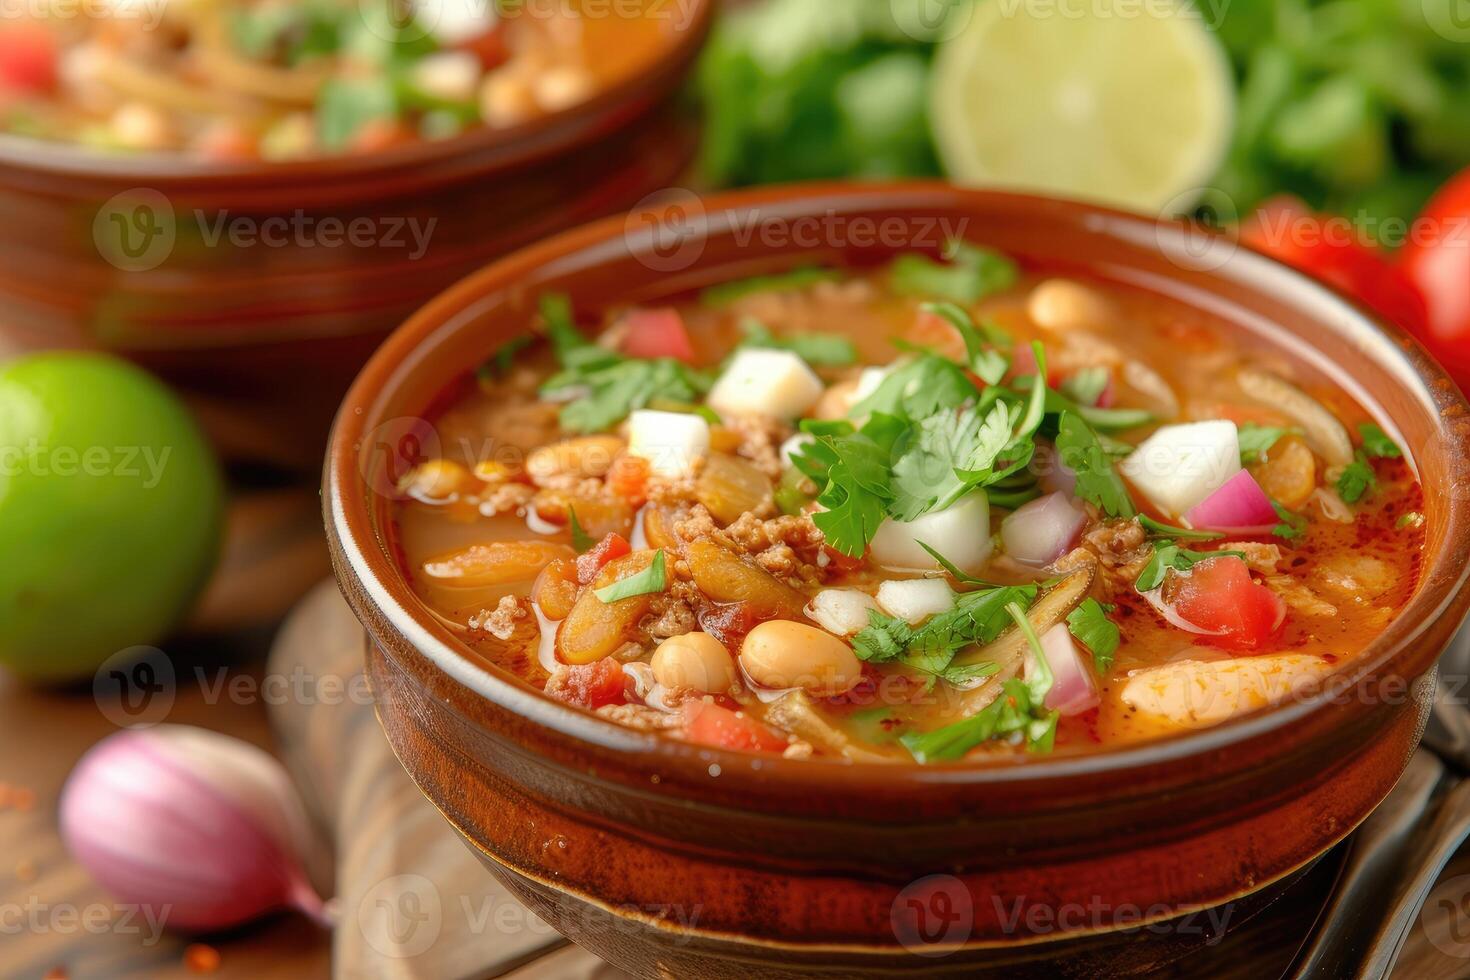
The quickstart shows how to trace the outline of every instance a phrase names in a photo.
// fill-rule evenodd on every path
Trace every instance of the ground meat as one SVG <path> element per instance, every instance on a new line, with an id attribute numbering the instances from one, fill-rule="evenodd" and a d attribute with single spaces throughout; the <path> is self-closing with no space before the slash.
<path id="1" fill-rule="evenodd" d="M 807 515 L 785 515 L 766 520 L 747 513 L 715 537 L 733 550 L 751 557 L 765 570 L 791 584 L 819 584 L 826 579 L 826 567 L 818 561 L 826 538 Z"/>
<path id="2" fill-rule="evenodd" d="M 516 482 L 508 482 L 494 488 L 481 496 L 479 503 L 479 512 L 485 516 L 493 516 L 503 513 L 510 513 L 528 505 L 536 492 L 534 488 L 525 484 Z"/>
<path id="3" fill-rule="evenodd" d="M 725 425 L 738 436 L 740 441 L 737 451 L 739 455 L 749 460 L 768 477 L 774 480 L 779 478 L 784 467 L 779 452 L 780 445 L 792 434 L 792 429 L 782 421 L 768 417 L 749 415 L 726 417 Z"/>
<path id="4" fill-rule="evenodd" d="M 468 625 L 470 629 L 484 631 L 503 641 L 509 640 L 514 633 L 517 622 L 527 618 L 527 612 L 514 596 L 503 596 L 494 610 L 482 610 L 470 618 Z"/>
<path id="5" fill-rule="evenodd" d="M 596 714 L 615 723 L 646 732 L 666 731 L 678 728 L 681 722 L 679 716 L 641 705 L 627 704 L 606 705 L 597 709 Z"/>
<path id="6" fill-rule="evenodd" d="M 1048 570 L 1060 574 L 1088 564 L 1098 564 L 1100 573 L 1109 586 L 1120 588 L 1133 582 L 1152 556 L 1152 549 L 1147 542 L 1145 529 L 1134 519 L 1116 519 L 1095 522 L 1084 534 L 1080 545 L 1054 562 Z"/>
<path id="7" fill-rule="evenodd" d="M 661 639 L 686 634 L 697 629 L 697 618 L 693 608 L 687 599 L 665 594 L 656 598 L 642 628 L 653 637 Z M 686 588 L 692 584 L 684 581 Z M 679 584 L 677 577 L 674 583 Z"/>

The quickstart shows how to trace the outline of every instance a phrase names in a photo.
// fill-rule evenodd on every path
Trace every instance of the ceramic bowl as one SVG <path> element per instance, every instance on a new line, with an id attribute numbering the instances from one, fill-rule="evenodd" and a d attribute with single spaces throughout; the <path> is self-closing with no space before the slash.
<path id="1" fill-rule="evenodd" d="M 1422 733 L 1438 658 L 1465 613 L 1470 523 L 1470 420 L 1464 400 L 1439 367 L 1403 332 L 1378 324 L 1337 294 L 1220 236 L 1073 203 L 924 184 L 800 186 L 686 201 L 573 231 L 495 263 L 434 300 L 391 337 L 352 387 L 335 426 L 325 470 L 325 515 L 339 582 L 370 637 L 368 662 L 383 727 L 406 769 L 492 870 L 561 932 L 641 977 L 974 975 L 981 970 L 1056 976 L 1061 950 L 1089 977 L 1155 965 L 1186 947 L 1180 921 L 1204 908 L 1247 909 L 1350 833 L 1394 785 Z M 872 263 L 939 232 L 952 229 L 1043 269 L 1099 278 L 1184 300 L 1238 325 L 1245 342 L 1285 348 L 1352 394 L 1403 444 L 1424 485 L 1428 548 L 1419 589 L 1396 621 L 1345 671 L 1336 689 L 1195 733 L 1101 754 L 928 768 L 777 759 L 713 750 L 629 730 L 554 701 L 469 652 L 408 587 L 387 534 L 393 473 L 407 465 L 442 392 L 527 323 L 539 292 L 565 290 L 586 310 L 806 263 Z M 1143 922 L 1171 938 L 1139 947 Z"/>
<path id="2" fill-rule="evenodd" d="M 120 157 L 12 136 L 0 136 L 0 349 L 89 347 L 124 353 L 160 373 L 187 394 L 228 458 L 316 468 L 333 411 L 350 381 L 385 334 L 432 296 L 493 258 L 560 230 L 627 208 L 676 179 L 692 160 L 698 129 L 680 94 L 710 25 L 713 0 L 664 5 L 670 20 L 668 50 L 640 71 L 577 106 L 513 128 L 473 130 L 452 139 L 410 144 L 376 153 L 277 163 L 216 164 L 177 156 Z"/>

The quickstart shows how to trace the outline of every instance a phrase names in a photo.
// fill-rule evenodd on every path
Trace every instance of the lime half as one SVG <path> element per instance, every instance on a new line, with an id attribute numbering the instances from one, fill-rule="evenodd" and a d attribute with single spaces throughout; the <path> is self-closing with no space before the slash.
<path id="1" fill-rule="evenodd" d="M 1230 142 L 1234 105 L 1232 75 L 1222 47 L 1206 27 L 1199 9 L 1176 0 L 977 0 L 969 22 L 942 45 L 938 54 L 931 97 L 935 136 L 947 171 L 955 182 L 1071 197 L 1152 214 L 1190 210 L 1223 161 Z"/>

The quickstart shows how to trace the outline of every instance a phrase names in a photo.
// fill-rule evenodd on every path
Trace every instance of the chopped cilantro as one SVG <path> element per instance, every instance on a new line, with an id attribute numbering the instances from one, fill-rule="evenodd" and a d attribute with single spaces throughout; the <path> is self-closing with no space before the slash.
<path id="1" fill-rule="evenodd" d="M 893 289 L 903 295 L 938 298 L 965 305 L 972 305 L 986 296 L 1009 288 L 1018 278 L 1018 270 L 1014 262 L 998 252 L 957 240 L 949 243 L 944 252 L 945 262 L 940 262 L 918 253 L 908 253 L 898 256 L 890 265 L 890 282 Z"/>
<path id="2" fill-rule="evenodd" d="M 1359 450 L 1354 459 L 1340 474 L 1335 485 L 1338 494 L 1346 503 L 1356 503 L 1367 493 L 1376 488 L 1376 475 L 1367 455 L 1363 450 Z"/>
<path id="3" fill-rule="evenodd" d="M 597 541 L 583 528 L 579 521 L 574 508 L 569 507 L 569 526 L 572 546 L 578 554 L 585 553 L 596 545 Z"/>
<path id="4" fill-rule="evenodd" d="M 926 303 L 920 308 L 939 317 L 952 325 L 960 336 L 965 345 L 970 369 L 989 385 L 999 384 L 1009 369 L 1009 360 L 994 348 L 1010 339 L 998 328 L 978 326 L 966 311 L 952 303 Z"/>
<path id="5" fill-rule="evenodd" d="M 945 409 L 954 408 L 979 396 L 978 389 L 958 364 L 935 354 L 924 352 L 914 359 L 891 370 L 875 390 L 851 409 L 849 415 L 857 419 L 878 412 L 914 420 L 924 419 Z"/>
<path id="6" fill-rule="evenodd" d="M 743 348 L 770 348 L 794 352 L 810 365 L 844 366 L 854 364 L 858 358 L 857 349 L 851 340 L 838 334 L 803 332 L 780 335 L 773 334 L 766 325 L 752 317 L 743 318 L 740 326 L 745 336 L 739 346 Z"/>
<path id="7" fill-rule="evenodd" d="M 893 500 L 889 512 L 900 521 L 910 521 L 933 510 L 944 510 L 982 482 L 1012 440 L 1012 411 L 1005 403 L 997 402 L 983 415 L 974 405 L 967 405 L 956 413 L 944 412 L 930 416 L 917 424 L 911 447 L 893 464 L 892 477 Z"/>
<path id="8" fill-rule="evenodd" d="M 1278 440 L 1295 430 L 1279 427 L 1265 426 L 1247 422 L 1238 427 L 1238 435 L 1241 463 L 1245 465 L 1264 461 L 1267 453 Z"/>
<path id="9" fill-rule="evenodd" d="M 564 294 L 548 294 L 541 297 L 540 308 L 547 334 L 563 369 L 542 385 L 542 395 L 570 389 L 579 393 L 561 409 L 560 422 L 566 430 L 585 433 L 603 431 L 656 400 L 693 404 L 708 390 L 710 382 L 702 373 L 672 358 L 632 359 L 597 345 L 582 335 L 573 322 L 570 301 Z"/>
<path id="10" fill-rule="evenodd" d="M 1363 449 L 1369 458 L 1398 458 L 1402 457 L 1402 451 L 1377 424 L 1366 423 L 1358 425 L 1358 429 L 1363 445 Z"/>
<path id="11" fill-rule="evenodd" d="M 1027 641 L 1031 649 L 1034 659 L 1026 672 L 1025 681 L 1033 703 L 1041 705 L 1054 684 L 1054 676 L 1039 637 L 1024 610 L 1019 604 L 1013 602 L 1006 605 L 1006 611 Z"/>
<path id="12" fill-rule="evenodd" d="M 1056 446 L 1061 463 L 1076 473 L 1076 495 L 1095 505 L 1111 517 L 1131 517 L 1136 513 L 1126 486 L 1115 471 L 1108 455 L 1098 437 L 1080 417 L 1069 412 L 1063 412 L 1059 419 Z"/>
<path id="13" fill-rule="evenodd" d="M 1107 617 L 1116 608 L 1109 604 L 1099 603 L 1096 599 L 1088 597 L 1067 616 L 1068 627 L 1072 635 L 1092 653 L 1096 672 L 1100 676 L 1106 676 L 1112 666 L 1115 652 L 1120 642 L 1120 632 L 1118 626 Z"/>
<path id="14" fill-rule="evenodd" d="M 655 554 L 649 567 L 638 573 L 594 591 L 597 598 L 606 605 L 627 598 L 663 592 L 666 586 L 666 565 L 664 549 L 659 549 Z"/>
<path id="15" fill-rule="evenodd" d="M 953 675 L 954 657 L 965 647 L 993 642 L 1008 625 L 1006 610 L 1007 605 L 1030 605 L 1036 594 L 1036 586 L 1001 586 L 959 594 L 954 608 L 931 617 L 918 628 L 904 620 L 874 611 L 869 612 L 870 623 L 852 639 L 852 646 L 859 659 L 875 663 L 899 662 L 911 668 L 939 676 L 971 676 L 969 672 Z"/>
<path id="16" fill-rule="evenodd" d="M 839 270 L 810 266 L 798 268 L 784 273 L 751 277 L 710 287 L 702 291 L 699 298 L 702 305 L 714 307 L 723 306 L 749 295 L 766 292 L 782 292 L 803 289 L 818 282 L 841 279 L 843 274 Z"/>
<path id="17" fill-rule="evenodd" d="M 890 483 L 889 461 L 892 454 L 892 440 L 902 426 L 901 420 L 880 414 L 875 416 L 859 431 L 853 432 L 850 424 L 844 423 L 847 431 L 835 426 L 811 427 L 825 429 L 793 457 L 795 465 L 822 488 L 817 499 L 824 509 L 813 514 L 813 521 L 824 534 L 828 543 L 842 553 L 854 557 L 862 555 L 886 515 L 886 508 L 893 495 Z"/>
<path id="18" fill-rule="evenodd" d="M 503 377 L 508 373 L 518 353 L 533 343 L 533 337 L 522 335 L 514 338 L 502 345 L 483 362 L 476 371 L 476 375 L 482 382 L 495 380 Z"/>
<path id="19" fill-rule="evenodd" d="M 1236 550 L 1196 551 L 1182 548 L 1171 542 L 1160 541 L 1155 547 L 1153 556 L 1135 581 L 1136 592 L 1144 593 L 1160 587 L 1163 583 L 1167 569 L 1172 568 L 1179 571 L 1188 571 L 1200 562 L 1214 558 L 1232 556 L 1245 559 L 1244 553 Z"/>
<path id="20" fill-rule="evenodd" d="M 398 96 L 393 82 L 385 77 L 364 77 L 360 78 L 333 78 L 323 84 L 317 97 L 316 113 L 318 136 L 323 147 L 334 150 L 345 148 L 363 127 L 376 120 L 395 118 L 399 111 Z"/>
<path id="21" fill-rule="evenodd" d="M 1146 515 L 1139 515 L 1137 519 L 1142 527 L 1146 530 L 1151 537 L 1157 537 L 1200 540 L 1213 540 L 1225 536 L 1220 533 L 1206 530 L 1186 529 L 1165 524 Z"/>
<path id="22" fill-rule="evenodd" d="M 1278 502 L 1273 500 L 1272 505 L 1276 513 L 1282 522 L 1273 528 L 1272 534 L 1285 540 L 1294 540 L 1300 538 L 1305 532 L 1307 520 L 1303 517 L 1290 511 Z"/>
<path id="23" fill-rule="evenodd" d="M 920 764 L 959 759 L 976 747 L 994 738 L 1024 732 L 1030 750 L 1036 752 L 1050 752 L 1053 746 L 1058 716 L 1056 712 L 1043 712 L 1033 701 L 1027 685 L 1019 679 L 1005 681 L 1001 695 L 984 708 L 968 718 L 926 733 L 911 733 L 901 736 L 900 741 Z"/>

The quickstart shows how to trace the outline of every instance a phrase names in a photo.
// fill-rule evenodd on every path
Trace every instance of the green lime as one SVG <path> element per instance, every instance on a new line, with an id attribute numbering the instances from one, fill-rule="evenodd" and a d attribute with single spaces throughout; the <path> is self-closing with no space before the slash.
<path id="1" fill-rule="evenodd" d="M 111 655 L 131 646 L 156 643 L 177 623 L 208 576 L 218 552 L 223 504 L 222 478 L 211 451 L 186 409 L 161 383 L 131 364 L 98 354 L 50 353 L 26 356 L 0 366 L 0 664 L 31 680 L 64 681 L 86 677 Z"/>
<path id="2" fill-rule="evenodd" d="M 1223 48 L 1203 23 L 1201 9 L 1179 0 L 985 0 L 974 6 L 971 20 L 940 46 L 932 85 L 931 107 L 935 136 L 947 171 L 955 181 L 1078 198 L 1153 214 L 1189 211 L 1224 160 L 1232 131 L 1234 104 L 1232 76 Z"/>

